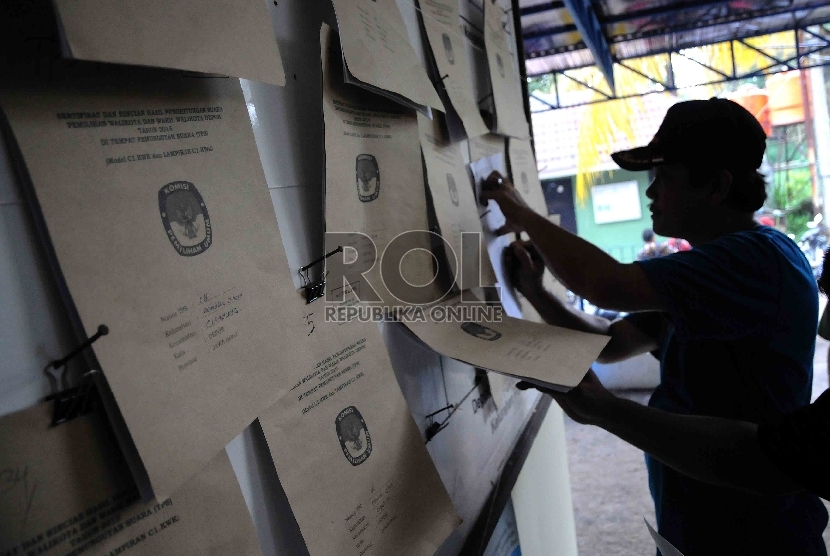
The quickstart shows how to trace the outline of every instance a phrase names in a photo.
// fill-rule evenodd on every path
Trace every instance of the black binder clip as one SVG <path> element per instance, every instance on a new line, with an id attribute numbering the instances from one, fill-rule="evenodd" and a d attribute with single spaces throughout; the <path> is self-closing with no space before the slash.
<path id="1" fill-rule="evenodd" d="M 425 430 L 426 443 L 428 442 L 438 434 L 442 430 L 448 426 L 448 422 L 453 412 L 454 407 L 453 403 L 449 405 L 425 416 L 429 419 L 429 423 Z M 433 417 L 445 411 L 449 411 L 447 417 L 441 421 L 435 421 Z"/>
<path id="2" fill-rule="evenodd" d="M 305 299 L 308 304 L 323 296 L 325 291 L 325 275 L 319 280 L 313 283 L 309 281 L 308 274 L 309 269 L 322 262 L 329 257 L 337 253 L 343 252 L 343 246 L 338 246 L 337 248 L 297 270 L 303 280 Z"/>
<path id="3" fill-rule="evenodd" d="M 486 372 L 484 369 L 476 368 L 476 373 L 474 379 L 474 385 L 457 404 L 450 404 L 425 416 L 430 421 L 425 431 L 425 444 L 431 441 L 436 435 L 447 427 L 451 418 L 459 407 L 461 407 L 471 394 L 483 384 L 485 384 Z M 441 421 L 435 421 L 433 417 L 445 411 L 448 412 L 446 417 Z M 486 395 L 489 396 L 489 387 Z"/>
<path id="4" fill-rule="evenodd" d="M 53 394 L 46 397 L 46 401 L 54 401 L 53 410 L 52 426 L 62 423 L 89 412 L 96 405 L 97 397 L 97 390 L 93 387 L 89 376 L 98 371 L 89 371 L 83 375 L 84 380 L 81 386 L 69 388 L 65 370 L 66 363 L 72 359 L 101 337 L 108 334 L 108 328 L 104 325 L 100 325 L 96 333 L 64 357 L 49 363 L 44 369 L 52 384 Z"/>

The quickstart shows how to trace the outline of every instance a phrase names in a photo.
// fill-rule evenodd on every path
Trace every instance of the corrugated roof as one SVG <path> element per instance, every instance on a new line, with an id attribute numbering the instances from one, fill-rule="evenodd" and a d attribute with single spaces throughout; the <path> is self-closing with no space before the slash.
<path id="1" fill-rule="evenodd" d="M 626 59 L 750 37 L 830 22 L 830 5 L 825 1 L 807 0 L 591 0 L 591 4 L 615 59 Z M 521 17 L 528 75 L 535 75 L 594 64 L 594 60 L 564 3 L 560 1 L 532 0 L 520 0 Z"/>

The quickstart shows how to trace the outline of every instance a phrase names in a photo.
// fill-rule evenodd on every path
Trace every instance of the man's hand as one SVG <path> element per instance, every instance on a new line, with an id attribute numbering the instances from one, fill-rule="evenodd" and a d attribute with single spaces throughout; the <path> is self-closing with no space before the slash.
<path id="1" fill-rule="evenodd" d="M 544 274 L 545 269 L 544 262 L 536 249 L 530 241 L 518 241 L 513 243 L 508 247 L 512 252 L 512 261 L 515 267 L 507 269 L 509 271 L 512 284 L 521 294 L 528 298 L 539 292 L 543 291 L 542 279 Z"/>
<path id="2" fill-rule="evenodd" d="M 506 224 L 496 231 L 497 236 L 509 233 L 518 233 L 524 230 L 523 223 L 527 213 L 532 212 L 519 193 L 509 180 L 498 172 L 494 171 L 482 183 L 481 201 L 494 200 L 497 204 L 506 218 Z"/>
<path id="3" fill-rule="evenodd" d="M 593 371 L 589 370 L 578 386 L 567 393 L 559 392 L 544 388 L 538 387 L 530 383 L 522 381 L 517 384 L 518 388 L 522 390 L 534 388 L 553 397 L 562 408 L 567 415 L 580 424 L 600 424 L 603 404 L 616 398 L 602 384 Z"/>

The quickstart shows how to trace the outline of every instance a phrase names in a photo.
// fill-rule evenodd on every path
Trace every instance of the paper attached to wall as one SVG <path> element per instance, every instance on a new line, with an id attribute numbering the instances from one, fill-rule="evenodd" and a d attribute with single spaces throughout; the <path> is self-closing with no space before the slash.
<path id="1" fill-rule="evenodd" d="M 421 8 L 422 20 L 431 49 L 440 81 L 451 104 L 462 124 L 466 137 L 470 138 L 490 133 L 481 115 L 472 85 L 473 76 L 467 55 L 466 40 L 459 22 L 459 9 L 457 0 L 421 0 L 419 4 Z M 455 141 L 464 137 L 454 137 L 453 128 L 450 127 L 451 140 Z"/>
<path id="2" fill-rule="evenodd" d="M 406 554 L 416 556 L 432 555 L 460 521 L 428 453 L 396 380 L 386 348 L 376 324 L 356 321 L 333 322 L 327 312 L 348 308 L 318 300 L 303 309 L 312 313 L 315 326 L 301 348 L 314 354 L 302 376 L 283 399 L 260 416 L 260 421 L 280 479 L 311 555 L 318 556 Z"/>
<path id="3" fill-rule="evenodd" d="M 270 16 L 264 3 L 260 1 L 230 0 L 144 0 L 140 2 L 125 0 L 54 0 L 70 55 L 74 59 L 177 69 L 234 76 L 281 86 L 285 84 L 283 67 Z"/>
<path id="4" fill-rule="evenodd" d="M 4 83 L 0 99 L 25 164 L 29 184 L 80 322 L 88 337 L 103 323 L 111 331 L 93 347 L 129 433 L 115 427 L 126 454 L 132 438 L 156 498 L 165 498 L 206 465 L 225 445 L 279 398 L 281 378 L 292 366 L 292 351 L 302 330 L 281 320 L 283 307 L 297 299 L 238 79 L 228 78 L 189 78 L 175 72 L 73 62 L 65 78 L 54 71 L 50 82 Z M 272 335 L 276 323 L 281 323 L 279 336 Z"/>
<path id="5" fill-rule="evenodd" d="M 374 92 L 402 102 L 411 108 L 428 107 L 444 110 L 443 105 L 423 66 L 416 55 L 409 40 L 404 21 L 395 0 L 333 0 L 342 47 L 343 59 L 350 75 L 346 78 L 357 84 L 364 84 Z"/>
<path id="6" fill-rule="evenodd" d="M 480 319 L 480 315 L 493 315 L 492 309 L 482 303 L 457 301 L 456 303 L 448 302 L 443 320 L 410 320 L 403 322 L 415 335 L 436 352 L 484 369 L 522 379 L 543 387 L 566 391 L 578 384 L 609 340 L 607 336 L 583 333 L 563 328 L 531 322 L 502 315 L 487 321 Z"/>
<path id="7" fill-rule="evenodd" d="M 485 28 L 484 32 L 486 49 L 496 115 L 495 116 L 496 124 L 493 131 L 505 135 L 521 138 L 529 138 L 529 128 L 523 102 L 521 83 L 513 55 L 509 47 L 506 32 L 503 24 L 504 14 L 498 2 L 484 1 Z"/>
<path id="8" fill-rule="evenodd" d="M 548 215 L 547 204 L 539 177 L 533 150 L 529 139 L 508 138 L 508 154 L 513 184 L 531 209 L 544 216 Z"/>
<path id="9" fill-rule="evenodd" d="M 222 450 L 207 466 L 184 484 L 171 499 L 142 503 L 128 469 L 103 418 L 94 412 L 54 427 L 50 426 L 52 405 L 45 403 L 0 419 L 0 464 L 3 494 L 0 498 L 0 553 L 11 555 L 65 555 L 106 556 L 128 551 L 131 556 L 222 554 L 261 555 L 256 532 L 226 452 Z"/>
<path id="10" fill-rule="evenodd" d="M 438 121 L 428 119 L 419 115 L 418 120 L 422 151 L 427 172 L 427 178 L 441 235 L 446 241 L 447 260 L 460 290 L 496 284 L 496 278 L 489 257 L 480 217 L 485 209 L 477 203 L 459 144 L 449 143 Z"/>
<path id="11" fill-rule="evenodd" d="M 381 301 L 387 306 L 434 301 L 442 296 L 435 272 L 428 229 L 426 195 L 416 113 L 381 97 L 343 83 L 336 32 L 324 25 L 321 34 L 323 65 L 323 108 L 325 124 L 326 170 L 326 253 L 343 246 L 346 252 L 327 258 L 329 297 L 341 295 L 344 274 L 362 302 Z"/>

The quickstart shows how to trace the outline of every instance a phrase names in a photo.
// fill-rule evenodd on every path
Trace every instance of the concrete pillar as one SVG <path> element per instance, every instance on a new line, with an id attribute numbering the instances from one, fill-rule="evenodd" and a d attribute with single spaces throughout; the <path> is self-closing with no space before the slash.
<path id="1" fill-rule="evenodd" d="M 554 401 L 549 409 L 512 492 L 512 497 L 523 556 L 577 556 L 577 544 L 569 475 L 563 411 Z"/>
<path id="2" fill-rule="evenodd" d="M 817 187 L 819 199 L 822 206 L 824 221 L 829 223 L 830 209 L 828 199 L 830 199 L 830 116 L 828 112 L 827 96 L 824 75 L 825 68 L 819 67 L 809 69 L 810 90 L 812 102 L 813 130 L 815 141 L 815 150 Z"/>

